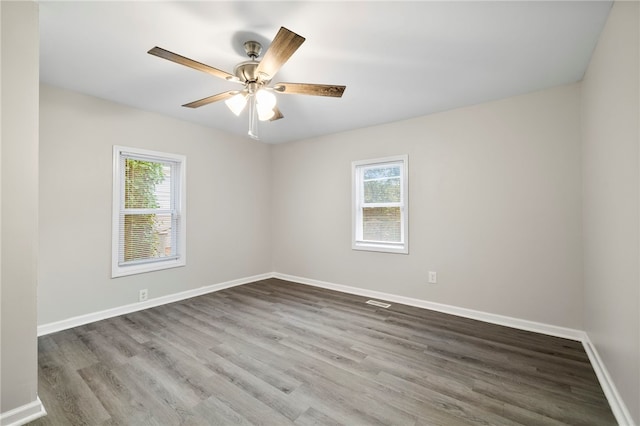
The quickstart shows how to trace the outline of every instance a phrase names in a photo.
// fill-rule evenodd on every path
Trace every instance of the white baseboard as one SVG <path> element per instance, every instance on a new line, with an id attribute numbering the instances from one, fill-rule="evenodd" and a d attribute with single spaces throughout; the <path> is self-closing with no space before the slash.
<path id="1" fill-rule="evenodd" d="M 257 275 L 243 278 L 198 288 L 164 296 L 147 300 L 148 301 L 130 304 L 92 313 L 82 315 L 51 323 L 39 325 L 37 329 L 38 337 L 67 329 L 113 317 L 138 311 L 198 296 L 249 283 L 266 279 L 271 278 L 274 274 L 268 273 Z"/>
<path id="2" fill-rule="evenodd" d="M 585 331 L 582 342 L 587 354 L 612 411 L 619 425 L 624 426 L 632 426 L 636 425 L 633 420 L 631 415 L 625 404 L 608 372 L 604 363 L 599 355 L 595 346 L 591 341 L 587 333 Z"/>
<path id="3" fill-rule="evenodd" d="M 29 422 L 46 415 L 46 411 L 40 399 L 37 396 L 36 400 L 24 405 L 3 413 L 0 413 L 0 426 L 18 426 L 23 425 Z"/>
<path id="4" fill-rule="evenodd" d="M 594 345 L 584 331 L 490 313 L 371 290 L 280 273 L 272 272 L 234 280 L 160 297 L 143 302 L 131 304 L 71 318 L 56 322 L 38 326 L 38 336 L 44 335 L 105 319 L 178 301 L 269 278 L 275 278 L 307 285 L 413 306 L 495 324 L 577 341 L 581 341 L 592 365 L 618 423 L 622 426 L 634 426 L 633 420 Z M 11 425 L 20 425 L 47 414 L 39 399 L 32 403 L 0 415 L 0 426 Z"/>
<path id="5" fill-rule="evenodd" d="M 272 277 L 342 292 L 389 301 L 445 313 L 481 321 L 510 327 L 578 341 L 583 341 L 584 331 L 562 327 L 480 311 L 418 299 L 365 289 L 300 277 L 274 272 Z"/>
<path id="6" fill-rule="evenodd" d="M 636 425 L 610 376 L 595 347 L 590 340 L 586 332 L 579 330 L 562 327 L 474 310 L 381 292 L 343 285 L 274 272 L 272 277 L 284 280 L 347 293 L 413 306 L 486 322 L 563 338 L 582 342 L 589 359 L 618 424 L 622 426 L 632 426 Z"/>
<path id="7" fill-rule="evenodd" d="M 583 342 L 584 332 L 578 330 L 510 317 L 418 299 L 338 284 L 273 272 L 238 279 L 151 299 L 147 301 L 130 304 L 92 313 L 82 315 L 51 323 L 38 325 L 38 336 L 45 335 L 101 320 L 182 300 L 240 285 L 271 278 L 275 278 L 352 294 L 380 299 L 482 321 L 569 339 Z"/>

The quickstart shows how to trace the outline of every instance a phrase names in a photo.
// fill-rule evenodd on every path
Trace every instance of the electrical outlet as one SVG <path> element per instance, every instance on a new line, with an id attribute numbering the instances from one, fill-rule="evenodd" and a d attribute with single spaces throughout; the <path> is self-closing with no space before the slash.
<path id="1" fill-rule="evenodd" d="M 429 271 L 428 274 L 428 282 L 431 284 L 436 284 L 437 282 L 437 273 L 433 271 Z"/>
<path id="2" fill-rule="evenodd" d="M 147 300 L 148 298 L 148 289 L 141 289 L 139 292 L 139 302 L 142 302 Z"/>

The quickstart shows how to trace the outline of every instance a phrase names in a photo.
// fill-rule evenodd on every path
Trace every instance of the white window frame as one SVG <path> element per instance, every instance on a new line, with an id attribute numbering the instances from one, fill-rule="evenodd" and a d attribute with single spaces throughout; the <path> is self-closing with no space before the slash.
<path id="1" fill-rule="evenodd" d="M 352 249 L 370 251 L 405 254 L 409 254 L 408 235 L 408 155 L 400 155 L 382 158 L 366 160 L 352 161 Z M 388 203 L 364 204 L 364 194 L 363 173 L 367 168 L 383 166 L 387 164 L 400 164 L 402 169 L 401 176 L 401 201 L 398 203 Z M 363 231 L 362 214 L 364 207 L 400 207 L 401 215 L 401 242 L 397 243 L 393 242 L 371 241 L 364 240 L 362 235 Z"/>
<path id="2" fill-rule="evenodd" d="M 166 153 L 116 145 L 113 149 L 112 240 L 112 278 L 155 271 L 184 266 L 186 265 L 186 156 Z M 172 234 L 176 237 L 175 244 L 177 256 L 140 262 L 121 263 L 120 242 L 120 216 L 124 209 L 124 171 L 121 166 L 121 159 L 123 155 L 145 161 L 173 162 L 177 164 L 173 171 L 176 176 L 172 175 L 172 189 L 175 199 L 175 209 L 169 212 L 178 216 L 178 231 Z"/>

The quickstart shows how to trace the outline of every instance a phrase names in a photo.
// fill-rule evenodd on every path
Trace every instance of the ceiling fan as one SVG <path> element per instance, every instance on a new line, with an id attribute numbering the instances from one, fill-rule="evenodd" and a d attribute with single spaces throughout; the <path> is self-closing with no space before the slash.
<path id="1" fill-rule="evenodd" d="M 250 59 L 236 65 L 232 74 L 158 47 L 151 48 L 148 53 L 173 62 L 198 70 L 229 81 L 242 84 L 244 88 L 240 90 L 230 90 L 182 105 L 186 107 L 195 108 L 223 100 L 238 117 L 248 103 L 249 109 L 249 136 L 258 140 L 258 121 L 272 121 L 284 118 L 276 104 L 276 97 L 274 93 L 291 94 L 298 94 L 333 97 L 341 97 L 346 86 L 334 85 L 280 82 L 270 85 L 271 81 L 279 70 L 295 52 L 306 39 L 282 26 L 260 61 L 256 60 L 261 55 L 262 47 L 258 41 L 248 41 L 244 43 L 244 49 Z"/>

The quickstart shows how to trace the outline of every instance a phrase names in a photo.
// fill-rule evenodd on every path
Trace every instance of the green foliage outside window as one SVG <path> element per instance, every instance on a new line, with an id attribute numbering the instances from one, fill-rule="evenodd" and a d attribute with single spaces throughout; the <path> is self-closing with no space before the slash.
<path id="1" fill-rule="evenodd" d="M 154 209 L 159 207 L 156 192 L 156 185 L 164 181 L 165 177 L 162 163 L 129 159 L 125 159 L 125 209 Z M 124 221 L 124 261 L 130 261 L 157 257 L 159 253 L 159 236 L 156 230 L 156 214 L 125 214 Z"/>

